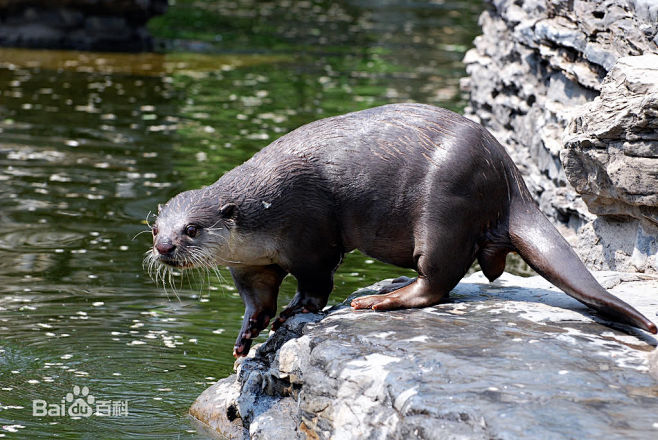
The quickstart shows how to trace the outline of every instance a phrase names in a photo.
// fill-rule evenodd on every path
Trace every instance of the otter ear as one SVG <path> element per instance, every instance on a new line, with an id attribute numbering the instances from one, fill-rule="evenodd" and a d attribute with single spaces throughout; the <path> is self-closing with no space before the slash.
<path id="1" fill-rule="evenodd" d="M 237 207 L 235 204 L 231 203 L 227 203 L 220 208 L 220 214 L 223 218 L 228 219 L 234 219 L 237 215 Z"/>

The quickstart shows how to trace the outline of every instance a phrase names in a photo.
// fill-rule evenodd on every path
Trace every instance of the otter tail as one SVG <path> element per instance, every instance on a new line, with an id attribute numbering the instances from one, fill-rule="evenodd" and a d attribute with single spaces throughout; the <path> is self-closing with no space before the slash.
<path id="1" fill-rule="evenodd" d="M 564 238 L 533 203 L 519 203 L 518 209 L 511 210 L 509 229 L 509 236 L 512 244 L 520 255 L 535 271 L 569 295 L 588 306 L 620 322 L 626 323 L 653 333 L 657 333 L 656 325 L 630 305 L 607 292 L 594 278 Z"/>

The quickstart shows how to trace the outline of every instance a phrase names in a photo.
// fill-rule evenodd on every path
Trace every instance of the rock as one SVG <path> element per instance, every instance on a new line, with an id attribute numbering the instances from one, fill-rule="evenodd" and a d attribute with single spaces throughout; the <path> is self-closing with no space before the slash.
<path id="1" fill-rule="evenodd" d="M 657 273 L 656 255 L 658 231 L 655 227 L 656 155 L 655 133 L 658 122 L 655 93 L 655 72 L 650 54 L 658 54 L 658 3 L 652 0 L 489 0 L 494 6 L 480 17 L 483 34 L 475 39 L 475 48 L 468 52 L 464 60 L 470 78 L 462 84 L 470 93 L 470 103 L 465 112 L 467 116 L 485 125 L 503 144 L 519 167 L 540 207 L 574 246 L 590 268 Z M 576 147 L 574 141 L 565 146 L 565 136 L 573 137 L 580 127 L 574 118 L 596 128 L 599 142 L 585 147 L 586 139 Z M 620 243 L 619 237 L 608 233 L 622 228 L 627 241 Z M 612 122 L 609 133 L 601 132 L 607 122 Z M 592 108 L 595 97 L 600 105 Z M 571 135 L 565 134 L 570 123 Z M 606 121 L 613 113 L 616 119 Z"/>
<path id="2" fill-rule="evenodd" d="M 602 221 L 593 226 L 595 237 L 606 237 L 592 246 L 581 247 L 580 252 L 586 262 L 593 266 L 603 266 L 598 260 L 602 255 L 606 265 L 641 271 L 658 271 L 657 243 L 658 231 L 658 160 L 658 55 L 649 55 L 620 58 L 602 83 L 600 96 L 589 103 L 578 108 L 563 135 L 565 148 L 560 152 L 565 173 L 570 183 L 582 197 L 591 212 L 603 217 Z M 621 235 L 618 227 L 606 232 L 611 223 L 622 223 L 621 227 L 627 230 Z M 634 244 L 629 246 L 618 240 L 622 236 L 628 236 L 625 242 Z M 615 250 L 613 255 L 603 247 Z"/>
<path id="3" fill-rule="evenodd" d="M 658 380 L 658 349 L 654 349 L 650 354 L 648 357 L 649 359 L 649 370 L 651 375 L 657 380 Z"/>
<path id="4" fill-rule="evenodd" d="M 165 13 L 168 0 L 0 0 L 0 46 L 25 47 L 90 50 L 137 51 L 152 49 L 151 38 L 146 29 L 146 23 L 151 17 Z"/>
<path id="5" fill-rule="evenodd" d="M 237 408 L 234 403 L 239 397 L 241 387 L 239 383 L 235 381 L 235 375 L 230 377 L 220 380 L 201 394 L 190 409 L 190 413 L 193 417 L 202 422 L 210 429 L 219 432 L 228 439 L 249 439 L 248 432 L 242 425 L 242 420 L 238 417 Z"/>
<path id="6" fill-rule="evenodd" d="M 658 55 L 622 58 L 606 78 L 601 96 L 576 115 L 564 137 L 566 149 L 561 153 L 566 173 L 571 183 L 582 196 L 591 211 L 602 216 L 601 222 L 583 229 L 581 236 L 595 232 L 594 246 L 581 247 L 581 257 L 593 267 L 615 267 L 625 270 L 658 271 L 657 245 L 658 229 L 658 177 L 655 172 L 658 161 L 658 137 L 656 133 L 658 109 Z M 602 250 L 619 237 L 615 227 L 609 227 L 620 223 L 633 247 L 619 243 L 611 247 L 619 249 L 613 256 Z M 604 260 L 603 264 L 594 264 L 602 255 Z M 605 232 L 610 229 L 615 235 Z"/>
<path id="7" fill-rule="evenodd" d="M 85 29 L 88 31 L 100 34 L 104 36 L 111 35 L 116 35 L 117 32 L 122 32 L 129 31 L 128 21 L 122 17 L 105 17 L 93 16 L 85 19 Z"/>
<path id="8" fill-rule="evenodd" d="M 619 324 L 613 324 L 625 333 L 600 324 L 607 322 L 539 277 L 522 278 L 506 274 L 490 285 L 481 272 L 464 279 L 451 294 L 452 302 L 427 308 L 389 312 L 353 311 L 345 304 L 333 307 L 324 314 L 296 315 L 238 366 L 238 373 L 208 388 L 192 406 L 191 414 L 229 438 L 288 439 L 410 439 L 520 439 L 535 438 L 568 439 L 577 437 L 614 439 L 651 438 L 658 432 L 655 415 L 658 410 L 658 384 L 649 372 L 648 355 L 657 343 L 650 334 Z M 595 275 L 602 284 L 649 316 L 656 316 L 658 276 L 601 271 Z M 381 283 L 355 293 L 361 296 L 381 287 Z"/>

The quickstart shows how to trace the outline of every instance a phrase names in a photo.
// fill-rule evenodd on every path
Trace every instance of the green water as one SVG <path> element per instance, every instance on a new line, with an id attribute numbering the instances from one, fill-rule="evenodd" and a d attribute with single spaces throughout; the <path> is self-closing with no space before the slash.
<path id="1" fill-rule="evenodd" d="M 205 438 L 186 417 L 188 406 L 208 385 L 232 372 L 232 349 L 244 308 L 225 270 L 221 279 L 203 277 L 180 283 L 176 293 L 157 287 L 142 271 L 142 258 L 151 241 L 145 221 L 149 213 L 179 191 L 208 184 L 281 135 L 314 119 L 392 102 L 420 101 L 459 110 L 465 105 L 457 84 L 464 71 L 460 60 L 476 34 L 481 1 L 404 2 L 394 1 L 178 2 L 165 15 L 150 22 L 162 52 L 155 54 L 108 54 L 0 49 L 0 438 Z M 406 272 L 351 253 L 337 274 L 333 303 L 341 300 L 356 288 Z M 33 399 L 58 405 L 75 387 L 95 397 L 93 405 L 119 403 L 112 417 L 33 416 Z M 286 279 L 279 299 L 282 307 L 294 294 L 295 280 Z"/>

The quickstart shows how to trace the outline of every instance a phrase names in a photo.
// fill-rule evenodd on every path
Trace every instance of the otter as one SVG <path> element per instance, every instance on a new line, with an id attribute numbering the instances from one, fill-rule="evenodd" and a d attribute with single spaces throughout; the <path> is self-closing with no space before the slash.
<path id="1" fill-rule="evenodd" d="M 445 300 L 476 259 L 490 282 L 503 274 L 507 253 L 516 252 L 538 273 L 572 297 L 613 319 L 655 333 L 657 326 L 630 305 L 612 295 L 597 282 L 559 232 L 539 210 L 526 187 L 521 174 L 505 150 L 484 127 L 451 111 L 423 104 L 392 104 L 315 121 L 284 135 L 209 186 L 176 195 L 160 209 L 152 229 L 153 248 L 148 254 L 149 263 L 178 268 L 228 266 L 245 306 L 244 320 L 234 348 L 234 356 L 246 356 L 252 341 L 276 315 L 278 289 L 286 274 L 292 274 L 299 284 L 295 296 L 272 325 L 274 330 L 297 312 L 317 312 L 324 307 L 333 288 L 333 276 L 345 253 L 355 249 L 383 262 L 415 270 L 419 275 L 410 283 L 397 285 L 395 290 L 354 299 L 350 305 L 355 309 L 385 310 L 430 306 Z"/>

